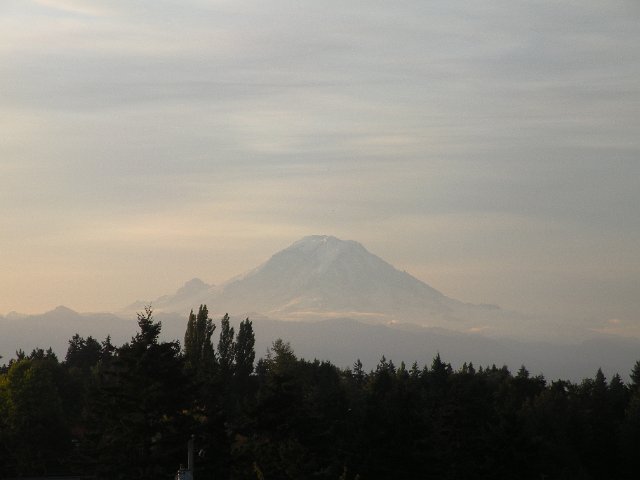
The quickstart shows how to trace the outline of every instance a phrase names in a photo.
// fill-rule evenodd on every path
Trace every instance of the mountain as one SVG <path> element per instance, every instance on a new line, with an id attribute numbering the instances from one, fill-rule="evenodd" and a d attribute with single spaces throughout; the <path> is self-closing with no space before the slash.
<path id="1" fill-rule="evenodd" d="M 251 272 L 224 284 L 214 300 L 226 309 L 234 311 L 247 307 L 276 318 L 298 318 L 340 316 L 382 318 L 417 309 L 433 314 L 445 314 L 451 312 L 454 301 L 406 273 L 397 270 L 389 264 L 366 250 L 361 244 L 353 241 L 344 241 L 328 236 L 311 236 L 303 238 L 272 257 L 265 263 Z"/>
<path id="2" fill-rule="evenodd" d="M 197 279 L 190 281 L 174 295 L 164 296 L 151 303 L 157 311 L 172 312 L 185 312 L 205 302 L 214 313 L 259 314 L 282 320 L 319 319 L 345 317 L 377 323 L 404 322 L 443 326 L 463 322 L 467 329 L 474 325 L 470 320 L 496 315 L 499 310 L 496 306 L 467 304 L 450 298 L 407 273 L 398 270 L 354 241 L 344 241 L 332 236 L 315 235 L 302 238 L 287 248 L 273 255 L 268 261 L 246 274 L 232 279 L 217 287 L 209 286 Z"/>
<path id="3" fill-rule="evenodd" d="M 609 379 L 617 372 L 627 381 L 632 367 L 638 359 L 640 340 L 615 336 L 599 335 L 578 343 L 562 344 L 543 341 L 517 340 L 506 338 L 492 338 L 481 335 L 457 332 L 438 328 L 429 328 L 405 325 L 373 325 L 352 320 L 336 318 L 322 321 L 279 321 L 264 319 L 253 322 L 256 336 L 256 356 L 264 356 L 266 349 L 274 339 L 281 338 L 289 341 L 296 354 L 307 359 L 327 359 L 340 367 L 351 367 L 357 358 L 361 360 L 366 370 L 374 369 L 382 355 L 394 361 L 397 367 L 402 361 L 409 367 L 415 361 L 421 366 L 430 365 L 432 360 L 438 353 L 455 368 L 460 368 L 464 362 L 473 362 L 474 366 L 507 365 L 513 373 L 524 364 L 532 374 L 543 374 L 548 380 L 563 379 L 578 381 L 588 377 L 592 379 L 599 367 Z"/>
<path id="4" fill-rule="evenodd" d="M 145 307 L 151 303 L 155 311 L 173 312 L 178 313 L 188 312 L 192 308 L 197 310 L 198 306 L 203 303 L 203 299 L 209 298 L 209 291 L 215 287 L 206 283 L 198 278 L 194 278 L 183 285 L 175 294 L 163 296 L 152 302 L 144 301 L 138 301 L 126 307 L 121 313 L 126 314 L 132 314 L 143 311 Z"/>
<path id="5" fill-rule="evenodd" d="M 348 368 L 359 357 L 368 369 L 374 367 L 382 354 L 396 362 L 428 364 L 438 352 L 456 367 L 471 360 L 475 365 L 506 364 L 513 370 L 524 364 L 534 373 L 542 372 L 549 378 L 570 378 L 576 380 L 593 375 L 599 366 L 609 375 L 617 372 L 626 375 L 637 359 L 640 342 L 619 337 L 609 337 L 584 328 L 579 339 L 575 328 L 563 339 L 559 338 L 560 322 L 550 322 L 505 311 L 495 306 L 469 304 L 448 297 L 427 284 L 395 268 L 354 241 L 345 241 L 329 236 L 310 236 L 302 239 L 276 254 L 252 271 L 217 286 L 193 278 L 176 292 L 151 301 L 155 319 L 162 322 L 162 337 L 166 340 L 183 339 L 189 311 L 205 303 L 217 325 L 224 312 L 230 312 L 234 324 L 248 315 L 254 322 L 257 358 L 264 356 L 269 345 L 277 338 L 290 341 L 296 353 L 305 358 L 327 359 L 340 366 Z M 137 302 L 118 315 L 78 313 L 63 306 L 39 315 L 22 315 L 15 313 L 0 318 L 0 354 L 5 362 L 20 348 L 28 352 L 35 347 L 52 347 L 63 359 L 70 338 L 76 333 L 102 340 L 109 333 L 115 346 L 127 341 L 137 332 L 136 315 L 148 302 Z"/>
<path id="6" fill-rule="evenodd" d="M 127 321 L 114 314 L 106 313 L 89 313 L 81 314 L 61 305 L 50 311 L 35 315 L 25 315 L 14 313 L 0 318 L 0 354 L 4 361 L 12 357 L 16 350 L 21 349 L 29 353 L 34 347 L 45 348 L 52 347 L 57 354 L 63 358 L 66 353 L 69 340 L 76 332 L 85 337 L 90 335 L 101 342 L 109 334 L 115 345 L 129 340 L 135 334 L 137 326 L 135 315 Z"/>

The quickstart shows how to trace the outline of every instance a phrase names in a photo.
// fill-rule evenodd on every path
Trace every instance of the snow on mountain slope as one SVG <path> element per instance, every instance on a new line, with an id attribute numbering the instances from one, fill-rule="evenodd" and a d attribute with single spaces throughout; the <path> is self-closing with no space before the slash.
<path id="1" fill-rule="evenodd" d="M 258 313 L 278 319 L 302 319 L 344 317 L 365 319 L 373 322 L 408 321 L 431 325 L 441 325 L 480 313 L 495 312 L 498 307 L 469 305 L 447 297 L 425 283 L 398 269 L 366 250 L 359 242 L 341 240 L 335 237 L 315 235 L 302 238 L 258 267 L 217 287 L 211 287 L 198 280 L 190 281 L 174 295 L 164 296 L 152 303 L 157 311 L 187 312 L 205 302 L 212 313 L 228 312 L 238 314 Z"/>
<path id="2" fill-rule="evenodd" d="M 217 300 L 236 310 L 249 302 L 252 309 L 269 315 L 288 316 L 301 316 L 346 313 L 375 316 L 392 314 L 396 311 L 428 306 L 433 312 L 444 313 L 449 311 L 451 300 L 424 283 L 396 269 L 378 257 L 370 253 L 359 243 L 352 241 L 344 241 L 328 236 L 309 236 L 296 242 L 247 275 L 224 284 L 221 288 Z"/>

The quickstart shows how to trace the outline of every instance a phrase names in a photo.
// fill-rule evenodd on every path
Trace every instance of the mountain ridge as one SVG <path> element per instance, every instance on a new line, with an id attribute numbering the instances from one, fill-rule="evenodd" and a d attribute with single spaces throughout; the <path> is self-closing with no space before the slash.
<path id="1" fill-rule="evenodd" d="M 130 306 L 138 309 L 146 303 L 151 303 L 158 312 L 182 312 L 200 304 L 207 304 L 211 312 L 242 314 L 256 312 L 269 317 L 284 320 L 299 320 L 344 317 L 357 318 L 376 323 L 399 322 L 415 322 L 425 325 L 446 327 L 450 322 L 463 323 L 478 315 L 482 316 L 502 311 L 497 305 L 475 305 L 450 298 L 426 283 L 395 267 L 369 251 L 357 241 L 340 239 L 329 235 L 311 235 L 299 239 L 258 266 L 217 286 L 209 285 L 199 279 L 190 280 L 174 294 L 162 296 L 152 302 L 138 302 Z"/>
<path id="2" fill-rule="evenodd" d="M 397 269 L 355 241 L 344 241 L 335 237 L 315 235 L 303 238 L 278 252 L 254 269 L 218 285 L 211 285 L 197 278 L 188 281 L 173 294 L 163 296 L 152 302 L 139 302 L 118 313 L 79 313 L 61 306 L 39 315 L 22 315 L 14 312 L 0 318 L 0 354 L 7 359 L 18 347 L 28 351 L 34 347 L 52 347 L 63 356 L 72 334 L 91 335 L 98 339 L 111 335 L 114 345 L 129 341 L 136 330 L 135 314 L 151 303 L 156 320 L 161 322 L 164 339 L 183 339 L 189 311 L 207 303 L 211 318 L 218 319 L 227 311 L 235 322 L 248 316 L 253 322 L 257 340 L 256 353 L 261 356 L 276 337 L 290 340 L 298 353 L 309 358 L 327 358 L 346 367 L 360 357 L 371 369 L 382 354 L 394 360 L 428 362 L 438 351 L 450 361 L 508 364 L 514 369 L 523 364 L 549 375 L 578 377 L 592 375 L 599 365 L 612 373 L 625 371 L 634 363 L 639 340 L 605 335 L 588 328 L 569 328 L 571 334 L 561 338 L 561 328 L 556 319 L 546 319 L 509 312 L 492 305 L 474 305 L 450 298 L 427 284 Z"/>
<path id="3" fill-rule="evenodd" d="M 367 369 L 373 369 L 382 355 L 399 365 L 402 360 L 409 366 L 415 360 L 420 365 L 428 364 L 437 353 L 457 368 L 464 362 L 472 362 L 476 365 L 508 365 L 513 371 L 523 364 L 533 373 L 544 373 L 547 379 L 569 379 L 576 381 L 592 376 L 600 366 L 608 377 L 618 372 L 626 379 L 637 358 L 640 339 L 598 334 L 577 343 L 553 343 L 546 341 L 529 341 L 504 338 L 492 338 L 479 334 L 466 333 L 435 327 L 425 327 L 409 324 L 372 324 L 345 317 L 339 317 L 317 321 L 282 321 L 251 315 L 256 338 L 256 355 L 261 358 L 277 337 L 289 341 L 298 356 L 309 359 L 326 359 L 343 368 L 350 367 L 359 358 Z M 69 318 L 55 317 L 55 309 L 38 315 L 25 315 L 19 322 L 0 316 L 0 353 L 3 363 L 14 357 L 13 352 L 19 349 L 29 352 L 34 348 L 52 348 L 60 358 L 64 358 L 69 339 L 76 333 L 84 337 L 91 335 L 101 342 L 108 334 L 115 346 L 131 340 L 137 330 L 135 315 L 125 319 L 108 313 L 98 314 L 79 313 L 69 309 Z M 180 314 L 154 313 L 154 318 L 162 324 L 161 338 L 167 341 L 181 340 L 184 336 L 189 311 Z M 235 327 L 243 317 L 231 317 Z M 213 315 L 215 323 L 219 326 L 220 318 Z"/>

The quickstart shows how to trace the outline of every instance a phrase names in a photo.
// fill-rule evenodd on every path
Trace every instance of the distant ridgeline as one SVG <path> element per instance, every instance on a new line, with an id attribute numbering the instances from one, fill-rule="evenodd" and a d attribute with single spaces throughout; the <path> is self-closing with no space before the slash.
<path id="1" fill-rule="evenodd" d="M 328 362 L 299 359 L 288 342 L 278 339 L 256 363 L 254 326 L 248 318 L 233 327 L 228 316 L 212 321 L 205 305 L 188 316 L 183 344 L 160 341 L 161 326 L 149 309 L 138 315 L 138 333 L 128 342 L 116 347 L 111 341 L 74 335 L 62 363 L 51 350 L 34 349 L 29 355 L 21 351 L 0 372 L 0 478 L 64 475 L 97 478 L 171 479 L 180 466 L 187 463 L 186 442 L 192 437 L 196 452 L 191 471 L 193 478 L 240 479 L 391 479 L 444 479 L 637 478 L 637 460 L 640 454 L 640 361 L 634 365 L 628 385 L 617 374 L 608 381 L 601 371 L 579 383 L 558 380 L 550 383 L 541 376 L 531 376 L 523 365 L 514 375 L 506 367 L 463 365 L 456 371 L 437 354 L 429 366 L 396 364 L 382 357 L 375 369 L 366 372 L 357 358 L 352 368 L 341 369 Z"/>

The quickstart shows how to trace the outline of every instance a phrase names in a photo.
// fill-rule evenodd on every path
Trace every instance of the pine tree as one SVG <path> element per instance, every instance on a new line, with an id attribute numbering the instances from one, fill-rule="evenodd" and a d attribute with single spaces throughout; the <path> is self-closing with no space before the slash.
<path id="1" fill-rule="evenodd" d="M 145 306 L 145 313 L 137 313 L 137 321 L 140 331 L 132 339 L 131 345 L 143 348 L 147 348 L 152 345 L 157 343 L 161 328 L 161 322 L 155 322 L 153 319 L 153 309 L 149 306 Z"/>
<path id="2" fill-rule="evenodd" d="M 638 360 L 634 365 L 631 372 L 630 376 L 631 380 L 631 387 L 633 391 L 640 389 L 640 360 Z"/>
<path id="3" fill-rule="evenodd" d="M 100 354 L 103 361 L 107 360 L 112 357 L 115 351 L 116 351 L 116 347 L 112 344 L 110 335 L 108 335 L 102 343 L 101 341 L 101 350 Z"/>
<path id="4" fill-rule="evenodd" d="M 452 373 L 452 368 L 450 364 L 442 361 L 439 352 L 438 352 L 436 356 L 433 360 L 430 372 L 433 376 L 441 378 L 445 378 Z"/>
<path id="5" fill-rule="evenodd" d="M 357 385 L 361 385 L 363 384 L 366 377 L 361 360 L 358 358 L 354 364 L 353 366 L 353 370 L 352 375 L 355 380 Z"/>
<path id="6" fill-rule="evenodd" d="M 65 364 L 69 367 L 76 367 L 84 371 L 88 371 L 91 367 L 95 366 L 100 359 L 101 355 L 101 346 L 99 342 L 90 336 L 85 339 L 76 333 L 69 341 L 69 345 L 65 359 Z"/>
<path id="7" fill-rule="evenodd" d="M 522 365 L 518 371 L 516 378 L 524 379 L 528 379 L 530 375 L 529 371 L 528 371 L 524 365 Z"/>
<path id="8" fill-rule="evenodd" d="M 181 461 L 181 431 L 185 422 L 184 417 L 189 400 L 183 360 L 178 342 L 160 342 L 159 337 L 161 330 L 160 322 L 155 322 L 150 308 L 146 308 L 144 314 L 138 314 L 139 332 L 127 343 L 116 349 L 111 358 L 98 364 L 95 374 L 95 380 L 89 396 L 87 427 L 85 439 L 86 457 L 95 463 L 96 475 L 100 478 L 157 478 Z"/>

